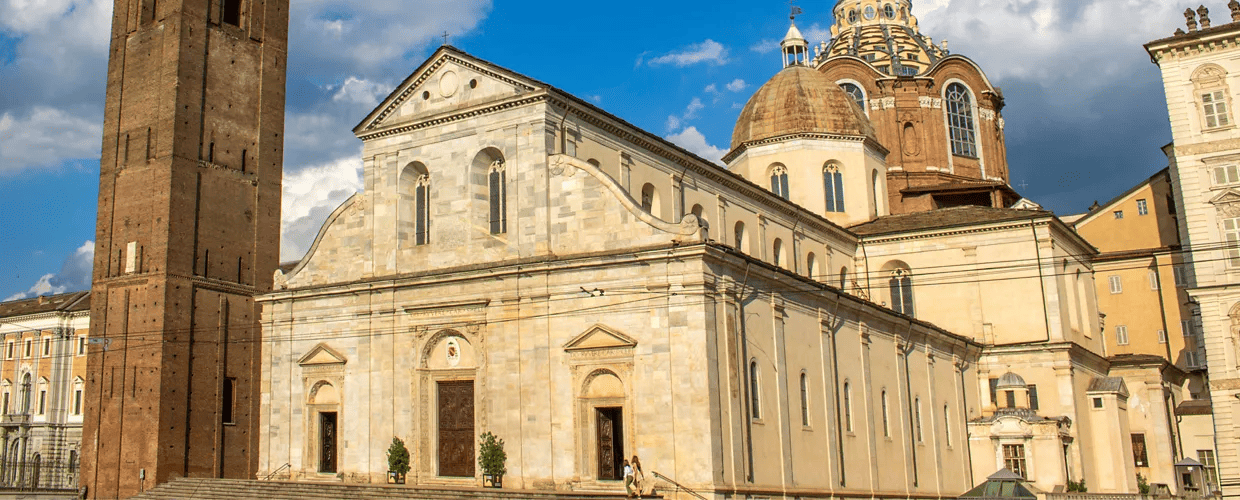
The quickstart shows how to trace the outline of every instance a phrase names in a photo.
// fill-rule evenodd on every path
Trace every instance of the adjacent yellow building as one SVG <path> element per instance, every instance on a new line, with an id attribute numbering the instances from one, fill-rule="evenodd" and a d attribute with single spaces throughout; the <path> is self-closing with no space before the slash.
<path id="1" fill-rule="evenodd" d="M 1174 471 L 1166 461 L 1151 459 L 1152 454 L 1191 457 L 1208 464 L 1215 456 L 1213 421 L 1205 368 L 1204 346 L 1194 322 L 1187 287 L 1189 274 L 1185 266 L 1178 227 L 1178 215 L 1169 169 L 1164 169 L 1104 204 L 1095 204 L 1088 213 L 1071 218 L 1078 233 L 1097 247 L 1100 253 L 1093 258 L 1099 312 L 1103 315 L 1103 347 L 1105 356 L 1131 386 L 1135 382 L 1149 387 L 1151 396 L 1162 392 L 1158 407 L 1174 410 L 1174 418 L 1164 411 L 1130 408 L 1129 419 L 1136 472 L 1153 482 L 1175 482 Z M 1211 491 L 1219 488 L 1216 478 L 1205 486 Z M 1176 385 L 1178 390 L 1163 389 L 1164 382 Z M 1210 469 L 1207 479 L 1217 477 Z M 1149 376 L 1157 371 L 1161 376 Z"/>

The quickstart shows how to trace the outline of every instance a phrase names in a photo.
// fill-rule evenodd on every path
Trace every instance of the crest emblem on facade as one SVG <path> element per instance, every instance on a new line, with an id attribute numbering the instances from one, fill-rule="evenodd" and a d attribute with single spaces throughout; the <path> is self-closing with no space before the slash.
<path id="1" fill-rule="evenodd" d="M 449 366 L 456 367 L 459 365 L 461 356 L 459 342 L 457 338 L 450 338 L 445 343 L 445 348 L 446 360 Z"/>

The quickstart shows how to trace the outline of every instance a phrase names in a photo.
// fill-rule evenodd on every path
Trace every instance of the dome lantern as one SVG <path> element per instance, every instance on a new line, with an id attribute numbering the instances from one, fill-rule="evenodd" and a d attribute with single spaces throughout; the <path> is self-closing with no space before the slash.
<path id="1" fill-rule="evenodd" d="M 789 17 L 793 20 L 788 31 L 781 43 L 781 49 L 783 61 L 783 67 L 798 66 L 809 66 L 809 45 L 795 24 L 795 14 Z"/>

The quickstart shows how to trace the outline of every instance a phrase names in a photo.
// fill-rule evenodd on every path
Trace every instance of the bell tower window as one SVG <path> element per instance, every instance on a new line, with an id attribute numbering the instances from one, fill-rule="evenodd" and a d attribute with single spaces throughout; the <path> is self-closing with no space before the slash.
<path id="1" fill-rule="evenodd" d="M 241 12 L 241 0 L 222 0 L 222 9 L 221 22 L 225 24 L 236 26 L 240 26 Z"/>

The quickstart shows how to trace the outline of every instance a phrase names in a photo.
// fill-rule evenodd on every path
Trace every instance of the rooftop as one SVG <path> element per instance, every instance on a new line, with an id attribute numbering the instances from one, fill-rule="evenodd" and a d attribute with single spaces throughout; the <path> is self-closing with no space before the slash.
<path id="1" fill-rule="evenodd" d="M 62 294 L 43 296 L 33 298 L 0 303 L 0 317 L 12 317 L 60 311 L 69 312 L 88 311 L 90 307 L 89 291 L 80 291 Z"/>
<path id="2" fill-rule="evenodd" d="M 917 213 L 887 216 L 848 228 L 859 236 L 870 236 L 909 231 L 947 228 L 951 227 L 1021 220 L 1027 220 L 1054 217 L 1053 212 L 1038 210 L 1028 210 L 974 206 L 962 206 Z"/>

